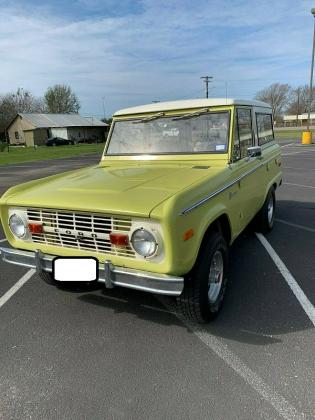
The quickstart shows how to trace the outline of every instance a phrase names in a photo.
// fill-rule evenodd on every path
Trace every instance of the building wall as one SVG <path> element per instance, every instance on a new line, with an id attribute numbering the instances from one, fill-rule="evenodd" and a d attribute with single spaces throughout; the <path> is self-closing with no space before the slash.
<path id="1" fill-rule="evenodd" d="M 25 131 L 24 132 L 24 137 L 26 145 L 27 146 L 29 147 L 34 146 L 34 131 L 32 130 L 27 130 Z"/>
<path id="2" fill-rule="evenodd" d="M 50 133 L 49 129 L 45 128 L 42 128 L 34 130 L 34 144 L 39 146 L 44 145 L 50 134 Z"/>
<path id="3" fill-rule="evenodd" d="M 68 139 L 68 133 L 67 128 L 51 128 L 51 137 L 59 137 L 64 139 Z"/>
<path id="4" fill-rule="evenodd" d="M 68 139 L 72 139 L 77 141 L 82 140 L 80 141 L 89 140 L 93 140 L 104 141 L 105 139 L 105 135 L 106 127 L 72 127 L 67 129 L 68 133 Z"/>
<path id="5" fill-rule="evenodd" d="M 25 137 L 24 130 L 31 130 L 35 128 L 33 125 L 26 120 L 21 118 L 20 116 L 17 116 L 13 123 L 11 125 L 8 130 L 8 133 L 10 144 L 25 144 Z M 18 139 L 17 137 L 16 139 L 16 132 L 17 134 Z"/>

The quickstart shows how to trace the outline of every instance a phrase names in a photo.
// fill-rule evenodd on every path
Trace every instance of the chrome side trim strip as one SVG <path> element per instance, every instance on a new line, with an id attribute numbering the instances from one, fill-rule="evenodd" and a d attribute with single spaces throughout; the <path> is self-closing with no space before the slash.
<path id="1" fill-rule="evenodd" d="M 223 192 L 232 186 L 239 182 L 246 177 L 257 171 L 260 168 L 267 164 L 273 160 L 278 158 L 281 155 L 277 155 L 261 163 L 255 167 L 248 171 L 243 174 L 229 183 L 225 185 L 219 189 L 213 192 L 197 202 L 190 206 L 184 209 L 180 212 L 180 215 L 184 215 L 197 208 L 204 204 L 206 202 Z"/>

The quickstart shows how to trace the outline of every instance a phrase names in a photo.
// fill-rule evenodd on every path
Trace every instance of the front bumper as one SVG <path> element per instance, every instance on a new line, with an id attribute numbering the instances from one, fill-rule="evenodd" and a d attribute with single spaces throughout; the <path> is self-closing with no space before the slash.
<path id="1" fill-rule="evenodd" d="M 175 296 L 179 296 L 182 292 L 184 285 L 184 279 L 181 277 L 172 276 L 161 274 L 114 266 L 109 260 L 104 263 L 99 263 L 99 277 L 98 281 L 105 284 L 106 288 L 112 288 L 118 286 L 165 295 Z M 54 255 L 45 254 L 38 250 L 34 252 L 32 251 L 19 250 L 12 248 L 0 247 L 0 251 L 3 261 L 17 265 L 30 268 L 35 268 L 37 272 L 43 271 L 52 272 L 52 262 L 55 257 Z"/>

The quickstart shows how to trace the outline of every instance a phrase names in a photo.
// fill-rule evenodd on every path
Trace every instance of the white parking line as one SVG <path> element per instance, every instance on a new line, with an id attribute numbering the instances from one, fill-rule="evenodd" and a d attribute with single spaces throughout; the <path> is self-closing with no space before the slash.
<path id="1" fill-rule="evenodd" d="M 315 229 L 311 228 L 301 225 L 293 223 L 280 219 L 276 218 L 275 221 L 280 223 L 284 224 L 297 228 L 310 232 L 315 233 Z"/>
<path id="2" fill-rule="evenodd" d="M 315 169 L 311 168 L 304 168 L 296 167 L 286 166 L 281 167 L 284 169 L 289 169 L 298 170 L 307 171 L 305 172 L 310 171 L 315 171 Z"/>
<path id="3" fill-rule="evenodd" d="M 245 381 L 249 385 L 275 409 L 280 416 L 287 420 L 301 420 L 305 419 L 304 413 L 298 412 L 294 406 L 290 404 L 287 400 L 275 391 L 267 384 L 263 380 L 263 379 L 252 370 L 234 353 L 229 349 L 227 345 L 199 325 L 196 324 L 186 319 L 180 312 L 176 312 L 175 314 L 178 319 L 191 331 L 212 351 L 221 359 Z M 158 297 L 158 300 L 172 312 L 173 312 L 172 306 L 165 301 L 162 297 Z"/>
<path id="4" fill-rule="evenodd" d="M 288 144 L 282 145 L 279 147 L 283 148 L 296 144 L 294 143 L 290 143 Z"/>
<path id="5" fill-rule="evenodd" d="M 5 293 L 0 299 L 0 309 L 19 289 L 34 275 L 35 271 L 34 269 L 30 269 L 21 279 Z"/>
<path id="6" fill-rule="evenodd" d="M 257 237 L 268 253 L 272 259 L 292 291 L 312 323 L 315 327 L 315 308 L 304 293 L 288 269 L 272 247 L 265 237 L 261 233 L 256 233 Z"/>
<path id="7" fill-rule="evenodd" d="M 308 188 L 315 189 L 315 186 L 304 185 L 302 184 L 291 183 L 283 182 L 284 185 L 299 186 L 299 187 Z"/>
<path id="8" fill-rule="evenodd" d="M 7 241 L 7 239 L 3 238 L 5 239 L 0 239 L 0 243 Z"/>
<path id="9" fill-rule="evenodd" d="M 289 156 L 299 154 L 308 154 L 310 152 L 315 152 L 315 150 L 313 149 L 311 150 L 305 150 L 293 152 L 293 151 L 289 153 L 283 153 L 282 156 Z"/>
<path id="10" fill-rule="evenodd" d="M 140 306 L 145 308 L 148 309 L 160 312 L 167 313 L 175 314 L 176 316 L 176 313 L 172 311 L 172 312 L 166 309 L 156 307 L 156 306 L 147 305 L 143 304 L 140 305 Z"/>

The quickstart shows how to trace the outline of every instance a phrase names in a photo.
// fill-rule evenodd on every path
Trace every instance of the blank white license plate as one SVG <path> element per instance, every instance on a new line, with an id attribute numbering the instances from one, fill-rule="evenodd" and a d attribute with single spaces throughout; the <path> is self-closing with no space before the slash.
<path id="1" fill-rule="evenodd" d="M 85 282 L 90 281 L 96 281 L 98 278 L 98 263 L 97 259 L 88 257 L 70 257 L 66 258 L 58 257 L 53 260 L 53 276 L 56 281 L 81 281 Z"/>

